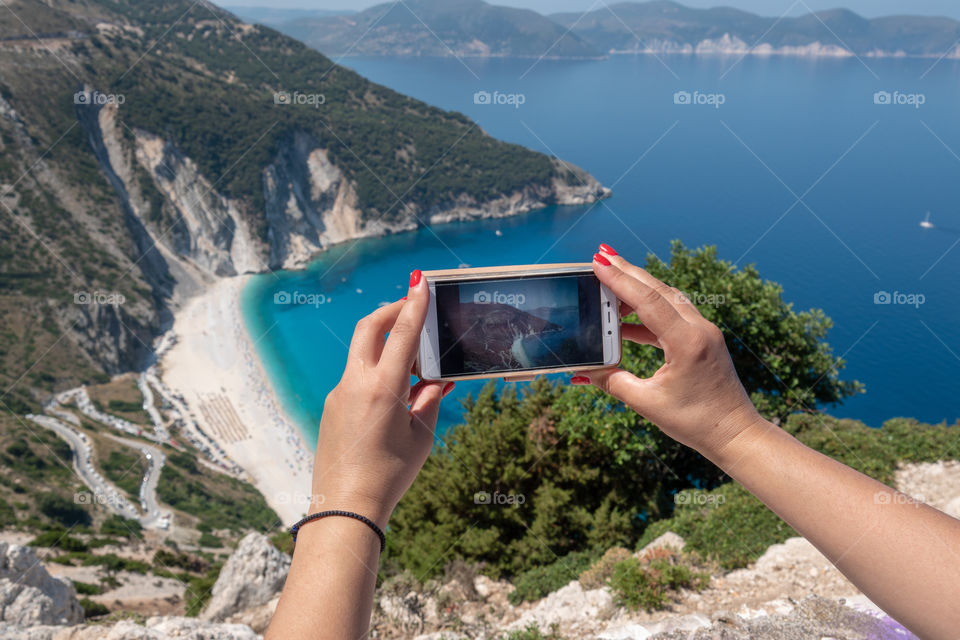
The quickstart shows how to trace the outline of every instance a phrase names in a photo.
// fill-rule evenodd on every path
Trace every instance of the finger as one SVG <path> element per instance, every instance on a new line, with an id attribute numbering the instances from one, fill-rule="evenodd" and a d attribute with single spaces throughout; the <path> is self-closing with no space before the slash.
<path id="1" fill-rule="evenodd" d="M 370 364 L 375 364 L 379 361 L 384 345 L 384 338 L 386 334 L 394 324 L 403 306 L 403 301 L 398 301 L 379 308 L 359 321 L 356 326 L 349 349 L 349 362 L 358 359 Z"/>
<path id="2" fill-rule="evenodd" d="M 663 294 L 671 295 L 669 286 L 661 283 L 655 288 L 625 272 L 611 262 L 611 257 L 595 254 L 593 264 L 594 271 L 603 284 L 610 288 L 617 297 L 632 307 L 639 318 L 661 341 L 673 331 L 681 330 L 689 326 Z"/>
<path id="3" fill-rule="evenodd" d="M 434 432 L 439 412 L 440 401 L 455 387 L 453 382 L 439 383 L 425 383 L 418 395 L 410 410 L 410 414 L 414 425 L 418 425 L 428 429 L 432 436 Z"/>
<path id="4" fill-rule="evenodd" d="M 426 281 L 419 270 L 415 270 L 411 275 L 409 291 L 395 322 L 389 333 L 380 362 L 389 372 L 395 372 L 398 377 L 405 377 L 414 365 L 420 341 L 420 336 L 427 313 L 429 302 L 429 289 Z"/>
<path id="5" fill-rule="evenodd" d="M 679 314 L 687 320 L 692 322 L 701 317 L 700 313 L 683 292 L 676 288 L 670 287 L 669 294 L 664 288 L 669 286 L 642 268 L 630 262 L 607 245 L 601 243 L 600 250 L 604 257 L 614 265 L 652 288 L 659 290 L 664 297 L 672 304 Z"/>
<path id="6" fill-rule="evenodd" d="M 620 307 L 619 309 L 620 317 L 623 318 L 635 313 L 635 309 L 627 303 L 623 301 L 620 301 Z"/>
<path id="7" fill-rule="evenodd" d="M 621 336 L 622 338 L 638 344 L 646 344 L 661 348 L 658 338 L 648 327 L 642 325 L 632 324 L 621 324 Z"/>
<path id="8" fill-rule="evenodd" d="M 686 293 L 676 288 L 671 287 L 672 297 L 679 314 L 689 322 L 693 323 L 703 318 L 699 310 Z"/>
<path id="9" fill-rule="evenodd" d="M 410 387 L 407 403 L 408 406 L 413 405 L 416 401 L 418 397 L 422 392 L 429 384 L 421 379 L 420 381 Z"/>
<path id="10" fill-rule="evenodd" d="M 652 395 L 648 381 L 640 378 L 629 372 L 619 368 L 609 368 L 579 373 L 571 379 L 571 383 L 577 385 L 592 384 L 603 391 L 620 400 L 644 416 L 644 410 L 652 401 Z"/>

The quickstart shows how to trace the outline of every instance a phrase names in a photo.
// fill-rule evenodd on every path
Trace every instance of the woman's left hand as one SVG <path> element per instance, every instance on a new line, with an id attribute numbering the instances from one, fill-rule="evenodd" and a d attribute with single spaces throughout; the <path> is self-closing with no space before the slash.
<path id="1" fill-rule="evenodd" d="M 320 426 L 314 467 L 311 511 L 342 509 L 366 515 L 384 529 L 395 506 L 411 484 L 431 451 L 440 402 L 454 383 L 430 383 L 422 381 L 411 387 L 410 379 L 429 302 L 429 289 L 419 270 L 412 272 L 407 298 L 382 307 L 357 323 L 350 347 L 345 371 L 339 383 L 326 398 Z"/>

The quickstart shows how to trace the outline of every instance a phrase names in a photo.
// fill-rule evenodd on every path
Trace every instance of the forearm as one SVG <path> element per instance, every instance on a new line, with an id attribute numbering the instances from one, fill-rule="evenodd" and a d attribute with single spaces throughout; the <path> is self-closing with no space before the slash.
<path id="1" fill-rule="evenodd" d="M 275 614 L 266 635 L 267 640 L 294 638 L 313 638 L 321 640 L 358 640 L 366 637 L 369 624 L 380 551 L 380 540 L 365 523 L 342 517 L 326 517 L 304 526 L 299 533 L 291 567 Z"/>
<path id="2" fill-rule="evenodd" d="M 916 633 L 928 638 L 958 638 L 960 625 L 960 547 L 960 522 L 926 505 L 911 500 L 876 481 L 804 445 L 778 427 L 764 421 L 747 430 L 716 455 L 706 455 L 811 542 L 875 603 Z"/>

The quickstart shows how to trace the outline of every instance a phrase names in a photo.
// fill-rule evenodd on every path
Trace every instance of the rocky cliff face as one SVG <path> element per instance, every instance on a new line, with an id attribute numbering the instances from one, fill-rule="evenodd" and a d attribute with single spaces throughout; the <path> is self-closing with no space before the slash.
<path id="1" fill-rule="evenodd" d="M 428 208 L 413 202 L 403 203 L 403 215 L 386 218 L 365 216 L 354 184 L 313 137 L 302 131 L 291 134 L 262 173 L 266 238 L 253 227 L 241 204 L 218 192 L 216 179 L 201 174 L 196 164 L 172 143 L 151 132 L 136 130 L 126 137 L 118 122 L 116 105 L 83 105 L 77 110 L 98 161 L 123 202 L 129 230 L 140 250 L 143 264 L 156 290 L 179 301 L 217 278 L 278 268 L 303 268 L 320 250 L 345 241 L 413 230 L 422 225 L 492 217 L 512 216 L 551 205 L 580 205 L 608 197 L 611 193 L 586 172 L 554 160 L 559 176 L 548 185 L 532 185 L 481 203 L 466 194 Z M 162 195 L 162 215 L 158 220 L 146 193 L 148 189 Z"/>

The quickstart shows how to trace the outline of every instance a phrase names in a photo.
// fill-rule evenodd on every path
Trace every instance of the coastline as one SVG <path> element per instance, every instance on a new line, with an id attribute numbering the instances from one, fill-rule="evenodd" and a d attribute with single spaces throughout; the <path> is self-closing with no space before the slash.
<path id="1" fill-rule="evenodd" d="M 173 329 L 178 341 L 160 360 L 161 378 L 170 388 L 183 396 L 194 419 L 250 477 L 252 482 L 286 525 L 300 518 L 308 508 L 312 471 L 312 456 L 296 423 L 283 410 L 255 348 L 256 338 L 249 334 L 243 317 L 241 294 L 252 276 L 244 275 L 220 280 L 192 299 L 175 315 Z"/>

